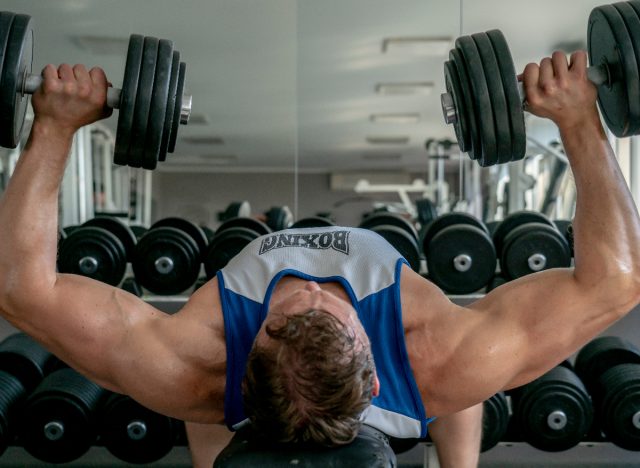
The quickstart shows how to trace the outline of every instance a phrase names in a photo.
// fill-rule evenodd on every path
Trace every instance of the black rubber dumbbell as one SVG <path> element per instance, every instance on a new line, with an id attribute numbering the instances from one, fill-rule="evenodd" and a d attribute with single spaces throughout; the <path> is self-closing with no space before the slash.
<path id="1" fill-rule="evenodd" d="M 175 444 L 179 430 L 179 423 L 172 418 L 161 415 L 143 406 L 127 396 L 113 393 L 106 400 L 101 409 L 100 440 L 110 453 L 120 459 L 129 463 L 152 463 L 162 458 L 171 451 Z"/>
<path id="2" fill-rule="evenodd" d="M 264 213 L 266 217 L 266 223 L 273 232 L 274 232 L 290 228 L 293 223 L 293 215 L 290 209 L 286 206 L 279 206 L 275 207 L 272 207 Z"/>
<path id="3" fill-rule="evenodd" d="M 500 260 L 501 274 L 508 279 L 515 279 L 536 272 L 552 268 L 569 267 L 571 263 L 571 250 L 566 238 L 546 216 L 540 213 L 528 211 L 521 211 L 509 215 L 498 225 L 494 233 L 493 239 L 496 251 Z"/>
<path id="4" fill-rule="evenodd" d="M 6 338 L 0 344 L 0 455 L 13 440 L 15 434 L 20 410 L 26 397 L 53 368 L 55 364 L 56 358 L 44 348 L 24 333 L 17 333 Z"/>
<path id="5" fill-rule="evenodd" d="M 513 409 L 513 418 L 523 440 L 541 450 L 553 452 L 566 450 L 578 444 L 588 432 L 593 421 L 593 407 L 590 396 L 580 378 L 571 370 L 563 365 L 559 365 L 537 379 L 524 386 L 513 390 L 511 394 Z"/>
<path id="6" fill-rule="evenodd" d="M 263 235 L 271 233 L 271 229 L 264 223 L 253 218 L 241 217 L 228 220 L 220 225 L 208 246 L 204 261 L 206 276 L 209 279 L 213 278 L 217 272 L 221 269 L 247 245 L 252 241 Z"/>
<path id="7" fill-rule="evenodd" d="M 98 411 L 102 400 L 108 392 L 70 368 L 66 368 L 54 372 L 47 376 L 29 397 L 22 412 L 19 440 L 27 452 L 40 460 L 51 463 L 68 463 L 85 454 L 97 440 L 98 430 Z"/>
<path id="8" fill-rule="evenodd" d="M 494 247 L 488 232 L 482 222 L 473 216 L 465 213 L 449 213 L 441 216 L 430 223 L 423 231 L 422 240 L 423 251 L 426 258 L 429 279 L 445 291 L 452 294 L 469 294 L 484 288 L 494 276 L 496 268 L 496 255 Z"/>
<path id="9" fill-rule="evenodd" d="M 423 198 L 416 200 L 415 205 L 417 222 L 418 221 L 422 227 L 426 226 L 430 223 L 437 218 L 437 210 L 435 204 L 428 198 Z"/>
<path id="10" fill-rule="evenodd" d="M 400 215 L 395 213 L 382 211 L 371 213 L 364 218 L 359 227 L 364 229 L 368 229 L 377 233 L 385 239 L 406 259 L 410 266 L 414 271 L 419 272 L 421 259 L 418 241 L 418 234 L 415 228 L 411 222 Z"/>
<path id="11" fill-rule="evenodd" d="M 607 336 L 594 339 L 579 352 L 575 364 L 576 371 L 583 379 L 592 396 L 596 410 L 596 419 L 601 431 L 605 437 L 615 444 L 628 450 L 640 450 L 640 350 L 629 341 L 613 336 Z"/>
<path id="12" fill-rule="evenodd" d="M 107 217 L 96 217 L 86 222 L 81 226 L 71 231 L 61 244 L 58 257 L 58 272 L 76 274 L 92 278 L 111 285 L 116 286 L 123 280 L 127 263 L 130 259 L 136 243 L 136 237 L 129 227 L 123 222 L 117 218 Z"/>
<path id="13" fill-rule="evenodd" d="M 499 392 L 487 400 L 483 403 L 482 437 L 481 442 L 481 452 L 486 452 L 498 444 L 503 438 L 507 430 L 510 415 L 507 399 L 504 392 Z"/>
<path id="14" fill-rule="evenodd" d="M 154 294 L 165 295 L 177 294 L 190 288 L 197 280 L 207 243 L 206 236 L 200 227 L 184 219 L 172 217 L 160 220 L 152 225 L 149 230 L 138 242 L 134 251 L 132 265 L 136 280 L 145 288 Z"/>

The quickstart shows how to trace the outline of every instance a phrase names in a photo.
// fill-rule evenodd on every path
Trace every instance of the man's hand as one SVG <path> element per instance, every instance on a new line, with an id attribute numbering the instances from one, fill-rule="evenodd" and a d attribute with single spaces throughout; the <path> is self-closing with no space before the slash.
<path id="1" fill-rule="evenodd" d="M 112 110 L 106 106 L 106 98 L 108 83 L 103 70 L 99 68 L 93 68 L 88 72 L 84 65 L 75 65 L 72 69 L 71 65 L 63 64 L 57 69 L 52 65 L 47 65 L 43 71 L 43 84 L 33 95 L 32 102 L 35 114 L 35 122 L 56 128 L 64 133 L 73 133 L 81 127 L 111 115 Z"/>
<path id="2" fill-rule="evenodd" d="M 539 65 L 531 63 L 526 66 L 522 76 L 526 95 L 528 110 L 535 115 L 551 119 L 562 130 L 569 130 L 585 123 L 592 123 L 599 120 L 596 103 L 597 90 L 594 84 L 588 80 L 586 71 L 587 57 L 584 51 L 576 52 L 571 55 L 569 64 L 564 53 L 555 51 L 551 58 L 544 58 Z"/>

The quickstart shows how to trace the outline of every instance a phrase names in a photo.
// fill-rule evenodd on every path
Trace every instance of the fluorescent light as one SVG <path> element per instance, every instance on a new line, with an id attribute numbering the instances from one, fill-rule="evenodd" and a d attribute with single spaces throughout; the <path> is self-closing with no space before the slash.
<path id="1" fill-rule="evenodd" d="M 366 136 L 366 141 L 371 144 L 390 145 L 404 145 L 408 144 L 410 140 L 410 136 Z"/>
<path id="2" fill-rule="evenodd" d="M 371 114 L 369 119 L 373 122 L 378 123 L 407 124 L 418 123 L 420 120 L 420 113 L 386 113 L 384 114 Z"/>
<path id="3" fill-rule="evenodd" d="M 393 37 L 389 38 L 385 38 L 382 43 L 382 53 L 399 53 L 415 55 L 438 56 L 446 56 L 452 46 L 452 37 Z"/>
<path id="4" fill-rule="evenodd" d="M 400 95 L 417 94 L 430 95 L 434 87 L 434 82 L 408 82 L 406 83 L 380 83 L 376 85 L 375 89 L 378 94 L 391 95 Z"/>

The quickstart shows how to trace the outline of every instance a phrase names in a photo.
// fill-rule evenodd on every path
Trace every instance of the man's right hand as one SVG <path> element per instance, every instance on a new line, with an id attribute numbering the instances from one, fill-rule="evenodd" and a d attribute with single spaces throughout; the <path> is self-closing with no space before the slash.
<path id="1" fill-rule="evenodd" d="M 99 68 L 93 68 L 89 71 L 82 65 L 71 66 L 63 63 L 57 69 L 52 65 L 47 65 L 43 71 L 43 84 L 33 95 L 32 102 L 35 114 L 34 123 L 43 124 L 54 128 L 64 134 L 73 133 L 81 127 L 111 115 L 112 110 L 106 106 L 106 99 L 108 84 L 104 71 Z"/>

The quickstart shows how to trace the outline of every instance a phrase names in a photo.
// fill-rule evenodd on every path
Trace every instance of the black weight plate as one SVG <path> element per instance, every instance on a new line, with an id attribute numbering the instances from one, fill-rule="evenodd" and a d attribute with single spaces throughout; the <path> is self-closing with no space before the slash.
<path id="1" fill-rule="evenodd" d="M 462 94 L 462 107 L 466 124 L 468 128 L 470 141 L 467 153 L 472 160 L 476 160 L 481 156 L 482 152 L 480 136 L 478 111 L 473 99 L 473 90 L 470 82 L 468 69 L 464 59 L 460 51 L 454 48 L 450 51 L 449 56 L 457 72 L 459 80 L 460 90 Z"/>
<path id="2" fill-rule="evenodd" d="M 120 165 L 130 165 L 130 159 L 129 155 L 132 138 L 135 105 L 138 91 L 138 83 L 140 79 L 140 73 L 142 61 L 144 37 L 133 33 L 130 37 L 121 93 L 114 154 L 114 163 Z"/>
<path id="3" fill-rule="evenodd" d="M 201 230 L 202 230 L 206 237 L 209 243 L 215 234 L 215 231 L 207 226 L 201 225 L 200 226 Z"/>
<path id="4" fill-rule="evenodd" d="M 239 227 L 248 229 L 256 232 L 259 236 L 268 234 L 273 231 L 264 223 L 260 221 L 253 218 L 246 217 L 238 217 L 230 219 L 221 224 L 216 231 L 216 235 L 227 229 Z"/>
<path id="5" fill-rule="evenodd" d="M 97 439 L 95 413 L 99 403 L 106 391 L 82 376 L 71 368 L 55 371 L 47 377 L 30 396 L 21 415 L 22 423 L 20 433 L 20 439 L 25 450 L 33 456 L 43 461 L 51 463 L 68 463 L 87 452 Z M 61 424 L 63 431 L 57 431 L 57 438 L 47 437 L 47 431 L 43 429 L 51 422 Z"/>
<path id="6" fill-rule="evenodd" d="M 199 256 L 199 260 L 207 248 L 208 240 L 202 228 L 191 222 L 185 219 L 176 217 L 167 217 L 156 222 L 149 228 L 152 229 L 162 227 L 170 227 L 178 229 L 189 235 L 196 243 L 198 247 Z"/>
<path id="7" fill-rule="evenodd" d="M 420 254 L 417 241 L 413 236 L 404 229 L 393 225 L 376 225 L 369 228 L 371 231 L 375 232 L 381 236 L 395 248 L 409 264 L 409 265 L 415 272 L 419 272 L 420 268 Z"/>
<path id="8" fill-rule="evenodd" d="M 173 55 L 173 43 L 168 40 L 159 40 L 150 105 L 146 125 L 146 141 L 143 152 L 143 169 L 154 170 L 160 157 L 160 152 L 165 124 L 167 104 L 169 97 L 169 88 L 171 76 L 171 71 Z"/>
<path id="9" fill-rule="evenodd" d="M 422 241 L 423 251 L 427 251 L 432 238 L 440 231 L 450 226 L 461 224 L 464 225 L 474 226 L 486 232 L 486 228 L 480 220 L 470 214 L 459 212 L 454 212 L 452 213 L 446 213 L 435 219 L 425 227 L 422 237 Z"/>
<path id="10" fill-rule="evenodd" d="M 526 150 L 526 133 L 524 119 L 524 111 L 518 87 L 517 76 L 511 53 L 503 34 L 500 30 L 491 30 L 486 33 L 491 41 L 500 70 L 500 74 L 507 103 L 508 117 L 510 125 L 512 149 L 511 150 L 511 161 L 521 160 L 525 156 Z"/>
<path id="11" fill-rule="evenodd" d="M 583 347 L 578 354 L 575 361 L 575 369 L 577 374 L 583 381 L 589 390 L 593 392 L 597 379 L 608 369 L 623 364 L 640 364 L 640 350 L 632 343 L 622 338 L 614 336 L 604 336 L 596 338 Z"/>
<path id="12" fill-rule="evenodd" d="M 142 52 L 142 59 L 139 78 L 137 88 L 131 136 L 131 141 L 129 147 L 129 159 L 128 164 L 133 167 L 145 167 L 145 153 L 146 137 L 149 130 L 150 120 L 149 122 L 153 89 L 158 55 L 159 39 L 152 37 L 145 37 Z"/>
<path id="13" fill-rule="evenodd" d="M 317 216 L 313 216 L 300 219 L 291 225 L 291 229 L 298 228 L 326 227 L 335 226 L 335 223 L 328 219 L 324 217 Z"/>
<path id="14" fill-rule="evenodd" d="M 564 236 L 568 243 L 570 248 L 572 257 L 574 256 L 574 240 L 573 235 L 572 220 L 553 220 L 554 224 L 560 233 Z"/>
<path id="15" fill-rule="evenodd" d="M 52 369 L 55 364 L 56 358 L 51 353 L 30 337 L 23 333 L 16 333 L 3 340 L 0 344 L 0 370 L 8 373 L 16 377 L 21 383 L 28 393 L 33 391 L 40 382 Z"/>
<path id="16" fill-rule="evenodd" d="M 139 225 L 131 225 L 130 228 L 131 230 L 134 234 L 137 240 L 141 238 L 148 230 L 146 227 Z"/>
<path id="17" fill-rule="evenodd" d="M 238 253 L 252 241 L 260 237 L 259 233 L 253 229 L 237 226 L 229 226 L 222 230 L 218 230 L 210 244 L 204 261 L 204 265 L 207 278 L 210 279 L 214 277 L 218 271 L 226 266 L 231 259 L 235 257 Z M 239 220 L 244 218 L 235 218 Z"/>
<path id="18" fill-rule="evenodd" d="M 587 32 L 589 59 L 591 64 L 597 66 L 604 63 L 608 64 L 611 81 L 610 86 L 606 84 L 598 86 L 598 100 L 602 114 L 610 130 L 618 137 L 628 136 L 631 129 L 631 105 L 630 100 L 633 96 L 628 95 L 629 89 L 626 82 L 635 78 L 638 82 L 638 74 L 637 63 L 634 72 L 631 63 L 631 55 L 635 59 L 629 34 L 617 10 L 612 5 L 603 5 L 592 10 L 589 19 L 588 34 Z M 636 102 L 639 102 L 639 96 L 635 96 Z"/>
<path id="19" fill-rule="evenodd" d="M 12 375 L 0 370 L 0 387 L 2 390 L 0 393 L 0 455 L 4 453 L 10 443 L 14 442 L 15 416 L 25 398 L 27 397 L 28 393 L 19 381 Z"/>
<path id="20" fill-rule="evenodd" d="M 618 446 L 628 450 L 640 451 L 640 365 L 634 364 L 623 364 L 610 369 L 604 373 L 599 382 L 606 396 L 600 409 L 600 419 L 602 423 L 602 430 L 611 441 Z"/>
<path id="21" fill-rule="evenodd" d="M 631 75 L 625 74 L 625 81 L 629 98 L 630 99 L 629 106 L 630 111 L 629 118 L 629 134 L 634 135 L 640 133 L 640 18 L 638 14 L 631 5 L 632 2 L 620 2 L 613 4 L 623 20 L 631 41 L 632 49 L 627 50 L 621 48 L 620 51 L 625 63 L 625 67 L 630 69 Z M 637 102 L 633 100 L 634 93 L 638 98 Z M 630 54 L 633 49 L 634 54 Z"/>
<path id="22" fill-rule="evenodd" d="M 98 216 L 85 222 L 82 226 L 90 226 L 102 228 L 114 234 L 120 241 L 124 247 L 126 252 L 126 258 L 130 259 L 137 241 L 137 237 L 129 226 L 124 223 L 121 219 L 107 216 Z"/>
<path id="23" fill-rule="evenodd" d="M 6 50 L 10 35 L 12 25 L 15 14 L 10 12 L 6 12 L 0 11 L 0 84 L 2 81 L 2 76 L 3 64 L 5 60 L 7 51 Z M 0 130 L 0 142 L 6 140 L 10 139 L 11 135 L 8 131 L 9 127 L 5 128 L 3 126 Z M 3 132 L 9 136 L 2 136 Z"/>
<path id="24" fill-rule="evenodd" d="M 152 463 L 162 458 L 170 452 L 174 445 L 176 437 L 176 425 L 170 417 L 164 416 L 144 407 L 126 395 L 112 394 L 106 402 L 103 408 L 103 417 L 100 425 L 101 435 L 101 441 L 110 453 L 116 457 L 126 462 L 139 464 L 146 463 Z"/>
<path id="25" fill-rule="evenodd" d="M 496 138 L 494 126 L 494 112 L 489 95 L 487 83 L 487 79 L 478 50 L 473 39 L 469 36 L 462 36 L 457 39 L 455 43 L 456 47 L 461 53 L 464 59 L 467 69 L 472 90 L 472 97 L 475 106 L 477 122 L 479 126 L 479 131 L 481 147 L 479 148 L 480 154 L 476 159 L 481 166 L 485 167 L 493 165 L 497 163 L 497 151 Z"/>
<path id="26" fill-rule="evenodd" d="M 512 144 L 508 110 L 507 109 L 507 102 L 500 69 L 498 63 L 491 41 L 485 32 L 482 32 L 471 35 L 475 43 L 481 60 L 488 87 L 489 95 L 493 111 L 495 137 L 496 139 L 496 149 L 497 163 L 505 163 L 511 161 Z"/>
<path id="27" fill-rule="evenodd" d="M 485 452 L 497 445 L 502 439 L 507 429 L 509 418 L 509 410 L 506 397 L 503 392 L 499 392 L 487 400 L 483 404 L 482 435 L 480 452 Z"/>
<path id="28" fill-rule="evenodd" d="M 279 207 L 272 207 L 265 213 L 266 217 L 266 223 L 274 232 L 290 228 L 293 223 L 293 216 L 290 210 L 287 206 L 281 206 Z"/>
<path id="29" fill-rule="evenodd" d="M 412 223 L 400 215 L 388 212 L 374 212 L 366 217 L 360 224 L 358 227 L 365 229 L 371 229 L 377 226 L 386 225 L 395 226 L 405 231 L 417 241 L 418 241 L 418 234 Z"/>
<path id="30" fill-rule="evenodd" d="M 185 81 L 186 67 L 186 63 L 181 62 L 179 67 L 178 82 L 176 94 L 175 106 L 173 112 L 172 126 L 169 138 L 169 145 L 168 152 L 174 152 L 177 139 L 178 128 L 180 124 L 180 120 Z"/>
<path id="31" fill-rule="evenodd" d="M 15 148 L 19 143 L 29 102 L 29 95 L 22 95 L 21 89 L 23 77 L 32 71 L 33 42 L 33 28 L 30 16 L 18 14 L 14 16 L 9 35 L 2 64 L 2 74 L 0 80 L 0 125 L 0 146 Z"/>
<path id="32" fill-rule="evenodd" d="M 67 237 L 61 244 L 58 259 L 58 268 L 61 273 L 66 273 L 82 275 L 115 286 L 119 284 L 124 277 L 126 266 L 126 250 L 122 243 L 114 234 L 102 228 L 87 226 L 76 230 Z"/>
<path id="33" fill-rule="evenodd" d="M 486 232 L 474 226 L 461 224 L 450 226 L 440 230 L 432 237 L 425 254 L 429 276 L 432 281 L 447 293 L 454 294 L 467 294 L 477 291 L 486 286 L 495 274 L 497 260 L 493 243 Z M 466 258 L 461 260 L 462 255 Z"/>
<path id="34" fill-rule="evenodd" d="M 165 295 L 172 295 L 180 293 L 191 287 L 197 279 L 200 269 L 200 254 L 196 241 L 183 231 L 172 227 L 156 227 L 148 231 L 137 243 L 132 261 L 132 265 L 136 280 L 145 288 L 154 294 Z"/>
<path id="35" fill-rule="evenodd" d="M 165 118 L 159 155 L 159 161 L 165 161 L 169 145 L 169 140 L 173 122 L 179 71 L 180 61 L 180 53 L 174 50 L 170 74 L 170 79 L 168 93 L 167 105 L 165 111 Z"/>
<path id="36" fill-rule="evenodd" d="M 524 440 L 533 446 L 539 449 L 553 452 L 566 450 L 578 444 L 589 430 L 593 417 L 593 409 L 590 398 L 583 384 L 572 371 L 559 365 L 538 379 L 520 389 L 514 396 L 514 415 L 520 426 Z"/>
<path id="37" fill-rule="evenodd" d="M 449 60 L 444 62 L 445 87 L 447 92 L 451 97 L 456 110 L 456 120 L 454 123 L 454 130 L 459 147 L 462 152 L 466 152 L 470 150 L 471 142 L 470 130 L 468 126 L 468 110 L 464 107 L 463 100 L 463 92 L 461 88 L 459 76 L 454 62 Z"/>
<path id="38" fill-rule="evenodd" d="M 505 236 L 509 234 L 510 231 L 521 225 L 534 222 L 547 224 L 553 227 L 553 223 L 542 213 L 531 211 L 519 211 L 510 214 L 501 222 L 497 226 L 493 234 L 493 239 L 497 254 L 500 256 L 503 246 Z"/>
<path id="39" fill-rule="evenodd" d="M 553 268 L 565 268 L 571 266 L 571 254 L 569 246 L 565 238 L 553 227 L 540 223 L 528 223 L 515 228 L 505 237 L 503 250 L 500 256 L 501 273 L 507 278 L 514 279 L 536 272 Z M 531 257 L 535 255 L 542 255 L 545 260 L 540 266 L 533 267 L 530 263 L 535 263 Z"/>
<path id="40" fill-rule="evenodd" d="M 488 293 L 497 288 L 508 282 L 508 280 L 502 276 L 500 275 L 495 275 L 490 281 L 486 288 L 486 293 Z"/>

